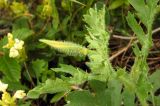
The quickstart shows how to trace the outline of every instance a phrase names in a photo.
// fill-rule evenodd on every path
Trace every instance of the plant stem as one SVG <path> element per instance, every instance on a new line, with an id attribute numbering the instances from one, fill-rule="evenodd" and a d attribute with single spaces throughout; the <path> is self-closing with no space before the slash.
<path id="1" fill-rule="evenodd" d="M 35 86 L 35 85 L 29 72 L 27 66 L 26 62 L 24 62 L 24 66 L 27 74 L 30 80 L 33 87 Z"/>

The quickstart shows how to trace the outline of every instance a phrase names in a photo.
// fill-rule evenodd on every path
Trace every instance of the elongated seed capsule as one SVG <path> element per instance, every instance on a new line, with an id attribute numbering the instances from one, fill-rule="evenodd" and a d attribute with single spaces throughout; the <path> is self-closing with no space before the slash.
<path id="1" fill-rule="evenodd" d="M 64 53 L 71 56 L 84 56 L 88 54 L 88 49 L 78 44 L 77 44 L 70 42 L 60 41 L 48 40 L 44 39 L 40 39 L 39 41 L 44 43 L 52 47 L 62 53 Z"/>

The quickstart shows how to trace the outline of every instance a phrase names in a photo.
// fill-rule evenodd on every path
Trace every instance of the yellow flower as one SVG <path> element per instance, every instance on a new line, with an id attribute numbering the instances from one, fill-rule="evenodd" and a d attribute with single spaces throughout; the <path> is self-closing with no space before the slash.
<path id="1" fill-rule="evenodd" d="M 10 33 L 7 34 L 8 39 L 8 43 L 4 46 L 2 47 L 4 48 L 8 48 L 9 50 L 12 46 L 13 48 L 13 46 L 15 42 L 13 39 L 13 35 Z"/>
<path id="2" fill-rule="evenodd" d="M 26 95 L 26 93 L 22 90 L 17 90 L 13 96 L 12 96 L 5 90 L 8 88 L 8 84 L 5 84 L 1 82 L 1 79 L 0 81 L 0 91 L 2 91 L 3 92 L 1 96 L 0 105 L 1 106 L 17 106 L 16 103 L 16 99 L 21 99 L 25 97 Z"/>
<path id="3" fill-rule="evenodd" d="M 11 103 L 10 102 L 11 97 L 9 93 L 8 92 L 4 92 L 2 95 L 2 100 L 6 105 Z"/>
<path id="4" fill-rule="evenodd" d="M 8 84 L 2 83 L 0 79 L 0 91 L 5 92 L 8 87 Z"/>
<path id="5" fill-rule="evenodd" d="M 13 46 L 10 50 L 9 55 L 9 57 L 14 58 L 15 58 L 19 56 L 19 54 L 18 50 L 14 47 Z"/>
<path id="6" fill-rule="evenodd" d="M 2 97 L 0 101 L 0 106 L 17 106 L 16 103 L 15 98 L 12 98 L 10 94 L 7 92 L 3 92 Z"/>
<path id="7" fill-rule="evenodd" d="M 23 50 L 24 41 L 17 39 L 13 39 L 13 35 L 10 33 L 8 33 L 7 37 L 8 35 L 8 45 L 7 43 L 4 47 L 3 45 L 3 48 L 7 48 L 10 49 L 9 56 L 9 57 L 14 58 L 19 57 L 21 53 Z"/>
<path id="8" fill-rule="evenodd" d="M 14 95 L 13 97 L 19 99 L 21 99 L 25 97 L 26 96 L 26 92 L 25 94 L 24 90 L 17 90 Z"/>
<path id="9" fill-rule="evenodd" d="M 15 44 L 14 45 L 15 49 L 20 50 L 23 48 L 24 42 L 24 41 L 17 39 L 15 39 Z"/>

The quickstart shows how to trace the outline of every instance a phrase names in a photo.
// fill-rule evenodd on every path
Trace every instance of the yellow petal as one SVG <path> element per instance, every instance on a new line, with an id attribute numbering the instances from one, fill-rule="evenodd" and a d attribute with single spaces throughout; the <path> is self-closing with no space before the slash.
<path id="1" fill-rule="evenodd" d="M 8 87 L 8 84 L 6 84 L 0 81 L 0 91 L 5 92 Z"/>
<path id="2" fill-rule="evenodd" d="M 21 99 L 25 97 L 26 96 L 26 92 L 25 94 L 24 90 L 17 90 L 14 95 L 13 97 L 19 99 Z"/>
<path id="3" fill-rule="evenodd" d="M 2 47 L 5 48 L 9 48 L 13 47 L 14 43 L 15 43 L 13 39 L 13 35 L 10 33 L 7 34 L 8 39 L 8 43 L 4 46 Z"/>

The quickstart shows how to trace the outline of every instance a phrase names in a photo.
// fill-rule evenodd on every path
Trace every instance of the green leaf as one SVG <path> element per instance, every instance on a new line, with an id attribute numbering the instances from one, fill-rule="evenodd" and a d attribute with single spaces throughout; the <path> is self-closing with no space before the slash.
<path id="1" fill-rule="evenodd" d="M 57 72 L 61 72 L 68 73 L 72 75 L 75 75 L 73 74 L 77 73 L 78 70 L 74 67 L 70 65 L 60 64 L 60 68 L 52 68 L 53 71 Z"/>
<path id="2" fill-rule="evenodd" d="M 122 85 L 118 80 L 113 80 L 109 81 L 108 85 L 108 89 L 106 91 L 106 98 L 105 96 L 107 104 L 109 106 L 120 106 L 121 105 L 122 97 L 121 93 Z"/>
<path id="3" fill-rule="evenodd" d="M 160 106 L 160 96 L 155 96 L 155 102 L 156 106 Z"/>
<path id="4" fill-rule="evenodd" d="M 141 55 L 141 52 L 137 44 L 134 44 L 132 48 L 135 55 L 138 57 Z"/>
<path id="5" fill-rule="evenodd" d="M 18 100 L 18 106 L 31 106 L 31 101 L 25 101 L 25 104 L 24 101 L 20 101 L 20 104 Z"/>
<path id="6" fill-rule="evenodd" d="M 97 40 L 101 40 L 102 42 L 100 43 L 104 43 L 105 42 L 106 44 L 109 39 L 109 35 L 106 31 L 105 24 L 105 7 L 101 8 L 103 9 L 97 10 L 97 8 L 93 9 L 94 8 L 89 9 L 89 10 L 88 14 L 84 15 L 84 21 L 89 25 L 86 27 L 89 33 L 90 39 L 94 40 L 93 39 L 96 41 Z"/>
<path id="7" fill-rule="evenodd" d="M 94 80 L 95 81 L 90 81 L 91 87 L 93 90 L 91 94 L 89 91 L 76 91 L 69 93 L 69 95 L 67 97 L 66 101 L 68 101 L 68 104 L 65 106 L 120 106 L 122 100 L 121 97 L 121 90 L 122 86 L 118 81 L 114 80 L 110 81 L 108 85 L 108 89 L 104 82 L 102 82 Z"/>
<path id="8" fill-rule="evenodd" d="M 65 92 L 70 90 L 71 89 L 71 85 L 65 81 L 64 81 L 60 79 L 53 80 L 49 79 L 47 80 L 46 81 L 46 82 L 41 84 L 37 86 L 33 89 L 28 92 L 27 97 L 36 99 L 37 98 L 42 94 L 44 94 L 48 93 L 52 94 L 60 92 Z"/>
<path id="9" fill-rule="evenodd" d="M 59 16 L 58 11 L 56 5 L 55 0 L 51 0 L 52 11 L 52 15 L 53 19 L 52 22 L 54 29 L 57 29 L 59 25 L 60 21 L 59 23 Z"/>
<path id="10" fill-rule="evenodd" d="M 7 36 L 6 36 L 0 40 L 0 50 L 1 52 L 5 50 L 4 49 L 3 46 L 7 44 L 8 38 L 7 40 Z"/>
<path id="11" fill-rule="evenodd" d="M 90 81 L 89 82 L 89 83 L 92 89 L 96 92 L 100 92 L 105 90 L 107 85 L 105 82 L 103 82 L 96 80 L 92 80 Z"/>
<path id="12" fill-rule="evenodd" d="M 14 38 L 22 39 L 20 40 L 25 40 L 33 34 L 33 31 L 27 28 L 18 28 L 20 29 L 13 30 L 13 33 L 12 31 Z"/>
<path id="13" fill-rule="evenodd" d="M 132 92 L 131 92 L 126 89 L 124 89 L 123 94 L 122 94 L 124 102 L 124 106 L 135 106 L 135 102 L 134 104 L 135 98 L 135 94 Z"/>
<path id="14" fill-rule="evenodd" d="M 85 80 L 86 82 L 88 78 L 88 74 L 84 72 L 78 70 L 73 76 L 72 79 L 71 77 L 69 82 L 72 84 L 77 84 L 75 85 L 80 84 L 81 84 L 85 82 Z"/>
<path id="15" fill-rule="evenodd" d="M 47 62 L 43 60 L 38 59 L 34 61 L 32 61 L 32 69 L 35 74 L 37 78 L 37 80 L 38 80 L 42 73 L 46 71 L 48 71 L 48 63 Z"/>
<path id="16" fill-rule="evenodd" d="M 53 98 L 51 99 L 50 103 L 54 103 L 58 101 L 63 97 L 65 96 L 66 92 L 62 92 L 55 94 Z"/>
<path id="17" fill-rule="evenodd" d="M 64 106 L 97 106 L 96 99 L 94 99 L 93 95 L 90 95 L 92 94 L 88 91 L 74 91 L 70 93 L 69 94 L 66 99 L 66 100 L 68 104 Z"/>
<path id="18" fill-rule="evenodd" d="M 149 79 L 153 86 L 153 92 L 154 92 L 160 88 L 160 82 L 159 84 L 160 76 L 160 70 L 156 70 L 150 77 L 149 75 Z"/>
<path id="19" fill-rule="evenodd" d="M 137 89 L 136 93 L 141 103 L 141 105 L 145 105 L 144 106 L 147 104 L 147 101 L 146 101 L 149 95 L 149 91 L 150 93 L 152 89 L 152 86 L 147 77 L 143 72 L 140 76 L 136 85 L 137 86 L 136 89 Z"/>
<path id="20" fill-rule="evenodd" d="M 154 19 L 154 15 L 156 14 L 158 9 L 157 4 L 158 0 L 146 0 L 148 1 L 142 0 L 128 0 L 131 5 L 135 8 L 138 13 L 137 14 L 139 18 L 140 18 L 142 23 L 148 28 L 150 28 L 151 31 L 151 27 Z"/>
<path id="21" fill-rule="evenodd" d="M 12 26 L 13 27 L 12 31 L 23 28 L 28 28 L 29 29 L 28 19 L 24 17 L 20 17 L 18 18 L 14 21 L 14 22 Z"/>
<path id="22" fill-rule="evenodd" d="M 43 84 L 39 84 L 39 85 L 35 87 L 35 88 L 31 90 L 27 93 L 27 97 L 30 98 L 34 99 L 39 98 L 39 97 L 41 93 L 41 89 L 43 86 Z M 42 92 L 42 94 L 43 94 L 43 93 Z"/>
<path id="23" fill-rule="evenodd" d="M 151 10 L 151 11 L 155 11 L 153 10 L 157 8 L 157 4 L 159 0 L 147 0 L 147 4 Z"/>
<path id="24" fill-rule="evenodd" d="M 144 12 L 145 4 L 144 0 L 128 0 L 131 5 L 139 12 L 144 13 L 145 11 Z"/>
<path id="25" fill-rule="evenodd" d="M 125 89 L 129 89 L 127 90 L 134 92 L 136 88 L 135 89 L 135 85 L 132 80 L 132 76 L 130 72 L 130 74 L 127 73 L 125 69 L 119 68 L 117 71 L 117 78 L 120 79 L 118 80 L 122 82 L 125 87 Z M 134 80 L 135 80 L 135 79 L 134 78 Z"/>
<path id="26" fill-rule="evenodd" d="M 142 28 L 137 22 L 134 16 L 134 15 L 129 12 L 127 17 L 127 21 L 129 25 L 137 36 L 138 39 L 143 46 L 145 39 L 145 34 Z"/>
<path id="27" fill-rule="evenodd" d="M 21 67 L 15 59 L 11 58 L 10 58 L 7 56 L 3 56 L 1 57 L 0 58 L 0 70 L 5 76 L 6 77 L 11 81 L 15 80 L 13 81 L 19 81 L 19 80 L 21 77 Z"/>
<path id="28" fill-rule="evenodd" d="M 99 75 L 98 77 L 94 79 L 100 78 L 101 80 L 107 80 L 110 76 L 113 71 L 113 69 L 110 63 L 109 58 L 108 48 L 110 35 L 109 35 L 108 31 L 106 31 L 105 16 L 105 5 L 103 8 L 99 9 L 98 10 L 95 6 L 94 10 L 93 8 L 89 9 L 88 13 L 85 15 L 84 16 L 84 20 L 87 24 L 86 29 L 87 27 L 88 34 L 86 35 L 86 39 L 89 44 L 88 48 L 93 49 L 89 51 L 88 56 L 90 60 L 90 62 L 87 62 L 87 64 L 91 70 L 92 73 Z M 102 76 L 100 77 L 99 76 Z"/>
<path id="29" fill-rule="evenodd" d="M 109 8 L 110 10 L 115 9 L 123 5 L 126 1 L 127 0 L 116 0 L 112 2 L 109 6 Z"/>
<path id="30" fill-rule="evenodd" d="M 90 80 L 90 85 L 93 90 L 93 94 L 95 94 L 95 98 L 97 102 L 98 105 L 96 106 L 120 106 L 122 99 L 121 94 L 122 84 L 118 81 L 117 80 L 113 80 L 109 81 L 109 83 L 97 81 L 96 80 L 92 80 L 91 82 Z"/>
<path id="31" fill-rule="evenodd" d="M 67 78 L 69 82 L 69 83 L 76 84 L 80 84 L 84 82 L 88 79 L 88 74 L 82 70 L 78 68 L 76 68 L 70 65 L 66 65 L 62 64 L 61 65 L 60 64 L 61 68 L 52 68 L 53 71 L 58 72 L 62 72 L 67 73 L 72 75 L 72 77 Z"/>
<path id="32" fill-rule="evenodd" d="M 98 105 L 96 106 L 108 106 L 108 104 L 109 104 L 107 100 L 109 99 L 108 96 L 107 88 L 108 90 L 107 85 L 107 83 L 106 82 L 102 82 L 97 80 L 91 80 L 93 81 L 89 81 L 90 86 L 93 91 L 92 92 L 94 95 Z"/>

